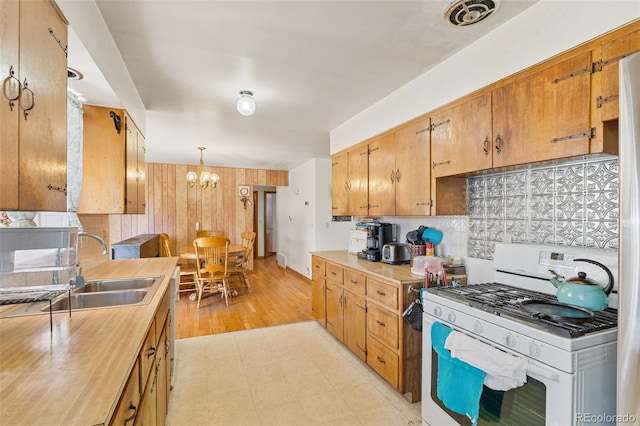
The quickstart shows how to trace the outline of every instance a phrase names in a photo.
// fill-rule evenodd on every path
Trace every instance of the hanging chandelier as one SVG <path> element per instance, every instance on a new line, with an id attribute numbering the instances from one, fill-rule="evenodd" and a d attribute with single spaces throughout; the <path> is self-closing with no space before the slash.
<path id="1" fill-rule="evenodd" d="M 204 189 L 208 188 L 210 183 L 215 189 L 219 180 L 219 176 L 217 174 L 204 171 L 203 158 L 203 153 L 206 147 L 200 146 L 196 147 L 200 150 L 200 162 L 198 172 L 190 171 L 186 174 L 186 179 L 190 187 L 194 187 L 196 183 Z"/>

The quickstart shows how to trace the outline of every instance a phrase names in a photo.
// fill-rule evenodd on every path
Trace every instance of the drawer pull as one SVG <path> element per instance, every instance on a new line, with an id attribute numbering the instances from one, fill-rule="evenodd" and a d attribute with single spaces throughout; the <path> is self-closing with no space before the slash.
<path id="1" fill-rule="evenodd" d="M 385 326 L 387 325 L 379 320 L 376 320 L 376 322 L 379 326 L 383 327 L 387 327 Z"/>
<path id="2" fill-rule="evenodd" d="M 147 357 L 151 357 L 151 356 L 155 355 L 156 349 L 156 348 L 152 346 L 152 347 L 149 348 L 148 352 Z"/>
<path id="3" fill-rule="evenodd" d="M 380 290 L 376 290 L 377 294 L 382 296 L 386 296 L 386 293 L 385 292 Z"/>
<path id="4" fill-rule="evenodd" d="M 353 279 L 349 281 L 353 284 L 358 284 L 358 281 L 357 280 L 353 280 Z"/>
<path id="5" fill-rule="evenodd" d="M 336 276 L 337 274 L 337 273 L 333 271 L 332 270 L 331 275 Z"/>
<path id="6" fill-rule="evenodd" d="M 379 356 L 377 356 L 377 359 L 380 363 L 385 364 L 386 364 L 386 361 L 382 358 Z"/>
<path id="7" fill-rule="evenodd" d="M 135 419 L 137 414 L 137 407 L 131 403 L 130 402 L 129 410 L 133 410 L 133 414 L 130 416 L 124 419 L 124 425 L 128 425 L 127 424 Z"/>

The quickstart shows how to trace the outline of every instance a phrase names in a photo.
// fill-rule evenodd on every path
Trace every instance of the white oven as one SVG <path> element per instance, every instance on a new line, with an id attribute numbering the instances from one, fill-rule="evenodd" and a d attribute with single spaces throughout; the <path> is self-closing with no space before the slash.
<path id="1" fill-rule="evenodd" d="M 610 308 L 598 315 L 606 320 L 614 319 L 612 324 L 598 325 L 599 329 L 585 331 L 572 324 L 560 331 L 553 329 L 553 324 L 538 324 L 530 318 L 520 319 L 509 310 L 491 309 L 485 305 L 479 306 L 450 297 L 450 293 L 458 290 L 447 289 L 425 292 L 423 303 L 422 417 L 424 425 L 436 426 L 447 425 L 471 425 L 470 418 L 447 409 L 437 395 L 438 357 L 431 344 L 431 327 L 437 322 L 502 351 L 527 359 L 527 379 L 524 385 L 504 392 L 494 391 L 484 385 L 480 401 L 479 425 L 586 425 L 615 423 L 615 411 L 617 312 Z M 478 297 L 483 300 L 494 293 L 517 291 L 528 286 L 527 281 L 513 277 L 508 285 L 493 283 L 479 284 L 468 289 L 478 288 Z M 534 292 L 524 290 L 527 295 L 536 294 L 540 288 L 545 288 L 543 282 L 537 282 L 538 289 Z M 615 259 L 598 257 L 602 261 L 612 265 Z M 496 274 L 504 283 L 504 272 L 496 261 L 501 272 Z M 504 252 L 504 247 L 496 250 L 497 256 Z M 536 271 L 526 271 L 530 279 Z M 515 246 L 510 244 L 506 251 L 513 251 Z M 505 262 L 515 267 L 512 258 Z M 592 259 L 595 253 L 589 253 Z"/>

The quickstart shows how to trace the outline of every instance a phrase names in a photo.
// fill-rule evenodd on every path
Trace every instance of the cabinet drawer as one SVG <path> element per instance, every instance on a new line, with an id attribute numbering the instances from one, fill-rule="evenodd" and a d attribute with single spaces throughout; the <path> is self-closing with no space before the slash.
<path id="1" fill-rule="evenodd" d="M 366 293 L 366 276 L 362 273 L 356 272 L 345 268 L 344 273 L 344 284 L 346 288 L 358 294 L 365 295 Z"/>
<path id="2" fill-rule="evenodd" d="M 139 369 L 139 362 L 136 362 L 128 380 L 110 424 L 111 425 L 124 425 L 126 419 L 135 418 L 140 408 L 140 401 L 141 397 L 140 392 Z M 131 420 L 128 424 L 134 424 Z"/>
<path id="3" fill-rule="evenodd" d="M 399 298 L 398 295 L 399 289 L 389 284 L 369 278 L 367 284 L 367 294 L 369 298 L 385 305 L 394 310 L 398 310 L 398 302 Z"/>
<path id="4" fill-rule="evenodd" d="M 162 331 L 165 325 L 166 320 L 169 310 L 169 293 L 170 292 L 166 291 L 160 304 L 157 311 L 155 319 L 155 335 L 156 339 L 160 339 Z"/>
<path id="5" fill-rule="evenodd" d="M 139 355 L 140 373 L 140 382 L 143 386 L 147 383 L 147 379 L 152 368 L 155 362 L 155 353 L 157 349 L 155 330 L 155 319 L 151 325 L 148 332 Z"/>
<path id="6" fill-rule="evenodd" d="M 326 265 L 325 261 L 317 257 L 313 256 L 312 259 L 312 278 L 314 281 L 318 281 L 318 279 L 325 276 L 325 265 Z"/>
<path id="7" fill-rule="evenodd" d="M 397 350 L 399 346 L 399 315 L 376 306 L 369 303 L 367 317 L 367 326 L 368 334 L 374 337 L 386 345 L 390 348 Z"/>
<path id="8" fill-rule="evenodd" d="M 331 281 L 343 285 L 343 274 L 344 270 L 343 267 L 330 263 L 326 263 L 326 275 L 327 279 Z"/>
<path id="9" fill-rule="evenodd" d="M 370 366 L 381 376 L 395 388 L 398 389 L 399 383 L 399 370 L 398 372 L 399 360 L 398 355 L 386 348 L 374 339 L 369 338 L 367 341 L 367 346 L 368 350 L 367 355 L 367 364 Z"/>

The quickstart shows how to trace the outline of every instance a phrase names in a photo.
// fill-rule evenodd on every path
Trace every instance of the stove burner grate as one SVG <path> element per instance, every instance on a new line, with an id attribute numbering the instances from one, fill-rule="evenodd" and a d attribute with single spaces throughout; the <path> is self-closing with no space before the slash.
<path id="1" fill-rule="evenodd" d="M 523 310 L 520 303 L 529 300 L 534 300 L 546 302 L 558 302 L 554 295 L 519 288 L 499 283 L 482 283 L 459 287 L 451 287 L 429 288 L 427 292 L 459 302 L 468 306 L 508 318 L 563 337 L 575 338 L 591 333 L 617 327 L 617 310 L 609 308 L 605 310 L 594 312 L 594 318 L 588 321 L 577 324 L 568 322 L 562 322 L 544 318 L 538 318 Z"/>

